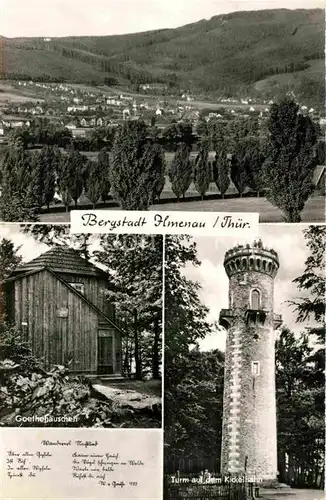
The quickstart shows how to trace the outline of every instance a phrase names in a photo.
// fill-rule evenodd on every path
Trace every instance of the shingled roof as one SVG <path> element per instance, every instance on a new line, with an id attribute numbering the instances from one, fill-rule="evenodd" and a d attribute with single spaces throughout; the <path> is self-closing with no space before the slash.
<path id="1" fill-rule="evenodd" d="M 76 250 L 66 246 L 59 246 L 51 249 L 32 260 L 17 267 L 14 272 L 15 275 L 35 270 L 46 267 L 57 273 L 64 273 L 84 275 L 95 276 L 101 277 L 106 273 L 80 256 Z"/>

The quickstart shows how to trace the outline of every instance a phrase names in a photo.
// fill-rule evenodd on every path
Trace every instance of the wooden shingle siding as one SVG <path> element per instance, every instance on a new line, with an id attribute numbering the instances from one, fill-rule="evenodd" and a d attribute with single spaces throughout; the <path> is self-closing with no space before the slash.
<path id="1" fill-rule="evenodd" d="M 15 303 L 16 317 L 16 324 L 27 331 L 29 342 L 35 355 L 39 358 L 44 359 L 44 368 L 49 369 L 52 365 L 67 363 L 72 356 L 71 370 L 81 372 L 96 372 L 97 366 L 97 332 L 98 322 L 97 315 L 90 306 L 84 303 L 80 297 L 72 292 L 53 275 L 46 270 L 23 278 L 15 282 L 16 299 Z M 68 308 L 68 317 L 58 317 L 58 310 Z M 26 327 L 21 326 L 23 322 L 28 322 Z"/>
<path id="2" fill-rule="evenodd" d="M 91 276 L 80 276 L 72 274 L 64 273 L 56 273 L 68 283 L 80 283 L 84 284 L 84 296 L 91 302 L 95 305 L 110 319 L 114 322 L 114 306 L 108 302 L 105 293 L 106 288 L 107 290 L 108 282 L 104 280 L 100 280 Z"/>
<path id="3" fill-rule="evenodd" d="M 115 307 L 107 301 L 108 277 L 104 272 L 80 257 L 72 248 L 62 247 L 52 249 L 28 263 L 19 266 L 5 282 L 7 311 L 11 321 L 15 321 L 17 328 L 23 332 L 31 347 L 34 355 L 42 361 L 45 369 L 49 370 L 55 365 L 69 365 L 69 371 L 88 374 L 96 374 L 99 368 L 98 351 L 98 336 L 102 333 L 112 337 L 112 363 L 107 363 L 103 359 L 101 370 L 107 368 L 121 375 L 121 332 L 115 321 Z M 72 286 L 83 283 L 83 288 Z M 106 356 L 111 357 L 110 348 Z"/>

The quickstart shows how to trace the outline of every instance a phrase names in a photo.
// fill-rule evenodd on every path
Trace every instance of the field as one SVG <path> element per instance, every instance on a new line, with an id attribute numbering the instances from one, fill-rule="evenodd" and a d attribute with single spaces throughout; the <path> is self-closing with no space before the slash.
<path id="1" fill-rule="evenodd" d="M 11 103 L 34 102 L 42 100 L 38 99 L 33 95 L 27 92 L 23 93 L 20 89 L 16 89 L 13 85 L 0 83 L 0 106 L 6 103 Z"/>
<path id="2" fill-rule="evenodd" d="M 240 198 L 221 200 L 188 201 L 177 203 L 167 203 L 151 206 L 151 211 L 183 211 L 216 212 L 241 212 L 245 213 L 252 212 L 259 212 L 261 223 L 271 222 L 275 223 L 282 222 L 282 212 L 276 207 L 272 205 L 264 198 L 255 198 L 250 197 L 240 199 Z M 312 222 L 325 223 L 325 197 L 321 196 L 317 196 L 309 199 L 302 213 L 302 222 Z M 50 223 L 66 223 L 70 221 L 69 213 L 63 212 L 52 214 L 42 214 L 40 218 L 41 222 Z M 106 210 L 117 209 L 113 207 Z"/>

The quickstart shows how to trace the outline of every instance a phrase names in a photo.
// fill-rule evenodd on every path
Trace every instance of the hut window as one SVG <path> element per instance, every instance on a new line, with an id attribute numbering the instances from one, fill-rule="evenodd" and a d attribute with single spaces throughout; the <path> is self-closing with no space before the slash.
<path id="1" fill-rule="evenodd" d="M 80 293 L 84 294 L 84 284 L 82 283 L 69 283 L 74 289 Z"/>
<path id="2" fill-rule="evenodd" d="M 258 361 L 253 361 L 252 364 L 252 375 L 257 376 L 260 374 L 260 362 Z"/>
<path id="3" fill-rule="evenodd" d="M 260 301 L 260 292 L 257 290 L 252 290 L 251 295 L 251 309 L 255 310 L 259 310 L 261 306 Z"/>

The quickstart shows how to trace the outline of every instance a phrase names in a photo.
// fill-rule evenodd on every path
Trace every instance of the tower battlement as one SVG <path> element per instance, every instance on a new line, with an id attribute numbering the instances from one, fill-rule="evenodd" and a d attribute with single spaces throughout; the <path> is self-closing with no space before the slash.
<path id="1" fill-rule="evenodd" d="M 229 277 L 236 273 L 250 271 L 263 273 L 269 275 L 273 278 L 276 276 L 279 266 L 279 261 L 278 256 L 275 250 L 264 247 L 261 240 L 253 242 L 253 245 L 239 245 L 227 251 L 225 255 L 224 264 L 225 270 L 228 276 Z"/>

